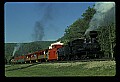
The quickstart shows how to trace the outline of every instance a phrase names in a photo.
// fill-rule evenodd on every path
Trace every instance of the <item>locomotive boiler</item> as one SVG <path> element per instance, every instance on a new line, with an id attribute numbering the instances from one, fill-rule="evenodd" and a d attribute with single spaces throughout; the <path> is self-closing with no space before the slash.
<path id="1" fill-rule="evenodd" d="M 90 31 L 89 34 L 90 38 L 79 38 L 72 41 L 68 42 L 68 44 L 63 47 L 58 49 L 57 54 L 58 52 L 58 57 L 59 59 L 72 60 L 85 59 L 98 58 L 102 58 L 103 54 L 101 50 L 100 45 L 97 40 L 97 38 L 96 38 L 98 34 L 97 31 Z"/>

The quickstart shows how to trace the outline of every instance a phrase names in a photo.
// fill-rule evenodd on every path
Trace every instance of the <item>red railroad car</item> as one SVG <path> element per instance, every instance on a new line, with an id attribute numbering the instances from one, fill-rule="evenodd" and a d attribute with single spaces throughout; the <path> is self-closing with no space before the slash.
<path id="1" fill-rule="evenodd" d="M 27 54 L 25 56 L 25 63 L 30 62 L 31 64 L 31 53 Z"/>
<path id="2" fill-rule="evenodd" d="M 57 49 L 59 49 L 59 48 L 63 47 L 63 43 L 58 42 L 56 43 L 51 44 L 51 46 L 49 46 L 48 53 L 48 59 L 46 60 L 58 60 Z"/>
<path id="3" fill-rule="evenodd" d="M 40 51 L 35 52 L 32 54 L 36 55 L 37 59 L 36 58 L 36 62 L 40 62 L 44 60 L 45 60 L 45 50 L 42 50 Z"/>
<path id="4" fill-rule="evenodd" d="M 25 56 L 23 55 L 18 57 L 19 58 L 18 63 L 24 63 L 25 61 Z"/>

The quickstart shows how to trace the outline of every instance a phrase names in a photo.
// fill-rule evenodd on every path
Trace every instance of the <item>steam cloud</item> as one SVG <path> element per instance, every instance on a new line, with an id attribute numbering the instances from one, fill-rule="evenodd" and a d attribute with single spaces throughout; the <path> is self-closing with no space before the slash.
<path id="1" fill-rule="evenodd" d="M 21 45 L 20 43 L 17 43 L 15 47 L 14 46 L 13 55 L 14 56 L 16 51 L 18 51 Z"/>
<path id="2" fill-rule="evenodd" d="M 89 28 L 86 30 L 85 35 L 90 31 L 95 30 L 100 26 L 104 26 L 108 25 L 113 22 L 114 24 L 115 22 L 115 3 L 113 2 L 98 2 L 96 3 L 94 9 L 95 7 L 96 12 L 91 20 L 89 24 Z"/>
<path id="3" fill-rule="evenodd" d="M 53 13 L 53 9 L 52 4 L 48 3 L 50 4 L 41 4 L 40 7 L 44 7 L 44 14 L 41 20 L 40 21 L 36 21 L 35 24 L 34 30 L 33 37 L 35 41 L 42 41 L 43 37 L 45 36 L 44 29 L 47 24 L 52 20 L 53 20 L 53 16 L 54 18 L 52 11 Z"/>

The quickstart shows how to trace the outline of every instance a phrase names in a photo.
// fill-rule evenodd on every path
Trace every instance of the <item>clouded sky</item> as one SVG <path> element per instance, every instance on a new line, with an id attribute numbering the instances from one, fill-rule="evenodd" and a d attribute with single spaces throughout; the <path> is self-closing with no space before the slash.
<path id="1" fill-rule="evenodd" d="M 32 2 L 12 2 L 7 2 L 6 4 L 5 2 L 4 9 L 5 9 L 4 12 L 5 25 L 4 29 L 5 37 L 5 43 L 20 42 L 20 43 L 25 42 L 31 42 L 36 40 L 40 40 L 47 41 L 56 40 L 64 35 L 65 32 L 64 32 L 66 28 L 74 22 L 79 18 L 81 18 L 81 16 L 89 6 L 92 7 L 95 2 L 53 2 L 55 3 L 47 2 L 43 3 L 43 2 L 36 3 Z"/>

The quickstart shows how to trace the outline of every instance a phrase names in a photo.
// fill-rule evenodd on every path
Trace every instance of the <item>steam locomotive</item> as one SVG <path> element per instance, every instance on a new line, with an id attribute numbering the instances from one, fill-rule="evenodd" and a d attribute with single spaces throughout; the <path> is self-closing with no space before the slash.
<path id="1" fill-rule="evenodd" d="M 71 60 L 86 59 L 101 58 L 103 57 L 103 51 L 101 51 L 100 45 L 97 40 L 97 38 L 96 38 L 98 34 L 97 31 L 90 31 L 89 36 L 90 34 L 90 39 L 86 38 L 79 38 L 74 40 L 70 42 L 66 45 L 65 46 L 58 49 L 57 51 L 59 60 L 64 60 L 62 59 L 67 60 Z"/>
<path id="2" fill-rule="evenodd" d="M 60 61 L 67 60 L 65 61 L 72 60 L 79 60 L 86 59 L 101 58 L 103 57 L 103 51 L 101 51 L 101 49 L 96 37 L 97 37 L 98 34 L 97 31 L 90 31 L 89 33 L 90 39 L 88 38 L 80 38 L 74 39 L 74 40 L 69 42 L 65 45 L 62 43 L 58 42 L 51 44 L 48 48 L 48 49 L 37 51 L 33 53 L 29 53 L 21 56 L 15 57 L 14 56 L 11 60 L 11 63 L 28 63 L 28 62 L 30 63 L 35 62 L 50 61 Z"/>

